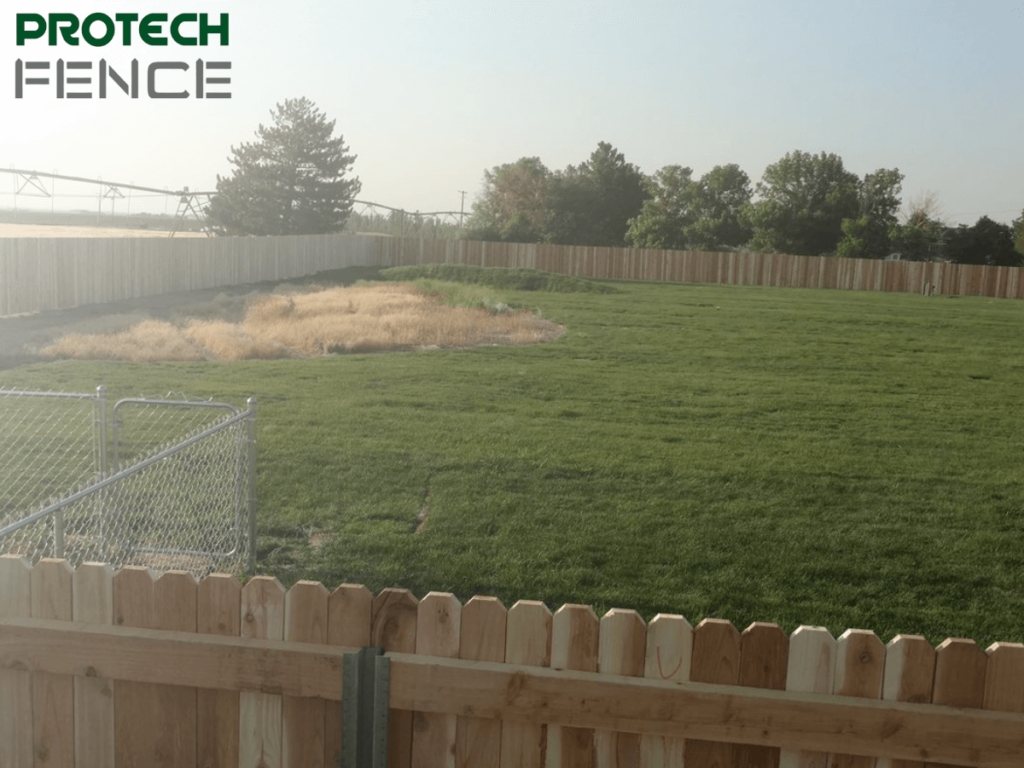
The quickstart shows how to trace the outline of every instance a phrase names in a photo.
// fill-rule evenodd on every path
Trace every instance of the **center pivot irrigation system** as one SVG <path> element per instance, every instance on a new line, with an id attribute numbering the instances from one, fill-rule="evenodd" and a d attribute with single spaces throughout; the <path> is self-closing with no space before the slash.
<path id="1" fill-rule="evenodd" d="M 179 190 L 161 189 L 145 186 L 51 173 L 11 168 L 0 168 L 0 172 L 11 174 L 14 182 L 13 189 L 16 211 L 18 196 L 41 197 L 56 200 L 55 181 L 60 180 L 99 186 L 97 212 L 101 214 L 104 201 L 111 200 L 111 214 L 117 199 L 126 199 L 130 215 L 132 191 L 141 192 L 149 196 L 160 196 L 177 199 L 177 208 L 169 235 L 173 237 L 175 233 L 181 230 L 186 219 L 196 219 L 207 236 L 213 236 L 214 232 L 206 216 L 206 208 L 217 191 L 193 191 L 186 187 Z M 352 223 L 362 229 L 376 230 L 382 225 L 389 234 L 407 235 L 423 229 L 425 223 L 437 228 L 462 229 L 465 217 L 464 205 L 465 193 L 461 193 L 463 202 L 461 211 L 410 212 L 403 209 L 372 202 L 353 200 Z M 46 188 L 43 179 L 50 179 L 50 189 Z"/>

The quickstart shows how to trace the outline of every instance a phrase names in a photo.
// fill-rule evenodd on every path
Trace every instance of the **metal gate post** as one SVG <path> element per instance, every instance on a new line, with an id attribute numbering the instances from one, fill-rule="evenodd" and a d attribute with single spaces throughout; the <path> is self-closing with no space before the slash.
<path id="1" fill-rule="evenodd" d="M 100 385 L 96 389 L 96 408 L 95 428 L 97 447 L 97 481 L 101 481 L 108 476 L 107 433 L 107 391 L 105 386 Z M 98 496 L 97 520 L 99 528 L 99 534 L 104 553 L 108 553 L 110 548 L 109 535 L 109 527 L 107 519 L 109 493 L 108 489 L 103 489 Z"/>

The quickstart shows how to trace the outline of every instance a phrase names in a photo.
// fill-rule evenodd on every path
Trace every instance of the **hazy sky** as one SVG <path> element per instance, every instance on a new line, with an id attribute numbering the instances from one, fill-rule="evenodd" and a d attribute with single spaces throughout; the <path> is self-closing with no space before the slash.
<path id="1" fill-rule="evenodd" d="M 362 181 L 361 199 L 419 211 L 459 210 L 460 190 L 468 190 L 467 211 L 481 184 L 484 169 L 534 155 L 553 170 L 584 161 L 600 141 L 609 141 L 646 174 L 669 164 L 689 165 L 698 176 L 719 164 L 737 162 L 756 183 L 767 165 L 793 150 L 836 152 L 858 176 L 888 166 L 904 172 L 904 203 L 932 191 L 950 222 L 973 223 L 982 213 L 1008 223 L 1024 209 L 1024 0 L 943 1 L 939 0 L 725 2 L 574 0 L 359 0 L 209 0 L 132 0 L 49 0 L 3 4 L 0 32 L 0 165 L 162 187 L 215 188 L 217 174 L 228 175 L 230 146 L 249 140 L 275 104 L 291 97 L 309 96 L 336 124 L 357 158 L 353 171 Z M 48 47 L 43 40 L 15 46 L 16 12 L 116 13 L 230 13 L 229 46 L 194 47 L 130 45 Z M 153 100 L 145 97 L 145 67 L 156 61 L 190 62 L 190 72 L 161 72 L 160 88 L 194 92 L 195 59 L 231 62 L 231 99 Z M 57 59 L 92 62 L 91 99 L 56 99 L 55 68 Z M 112 86 L 106 100 L 95 98 L 100 58 L 123 73 L 140 60 L 143 96 L 132 101 Z M 51 86 L 25 86 L 24 99 L 14 98 L 15 61 L 51 61 Z M 57 208 L 96 208 L 96 189 L 57 182 Z M 15 177 L 0 173 L 0 208 L 13 206 Z M 164 202 L 134 199 L 131 208 L 163 210 Z M 49 207 L 51 202 L 18 196 L 18 207 Z"/>

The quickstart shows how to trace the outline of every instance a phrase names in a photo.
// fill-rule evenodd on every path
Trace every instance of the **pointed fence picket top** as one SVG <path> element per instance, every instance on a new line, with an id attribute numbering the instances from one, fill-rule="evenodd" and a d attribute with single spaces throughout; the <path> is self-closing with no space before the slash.
<path id="1" fill-rule="evenodd" d="M 826 694 L 832 694 L 834 685 L 837 650 L 837 642 L 824 627 L 800 626 L 790 638 L 786 683 L 786 691 Z M 780 768 L 826 768 L 828 761 L 828 753 L 796 750 L 781 748 L 779 760 Z"/>
<path id="2" fill-rule="evenodd" d="M 740 637 L 740 656 L 739 685 L 774 690 L 784 690 L 786 686 L 789 654 L 789 638 L 777 624 L 755 622 L 746 628 Z M 733 746 L 733 761 L 736 766 L 763 766 L 767 768 L 774 768 L 779 765 L 780 748 L 741 744 Z"/>
<path id="3" fill-rule="evenodd" d="M 416 643 L 418 601 L 408 590 L 388 588 L 382 591 L 373 601 L 371 624 L 371 645 L 382 648 L 386 652 L 415 653 Z M 412 759 L 413 712 L 391 709 L 389 713 L 388 734 L 388 768 L 410 768 Z"/>
<path id="4" fill-rule="evenodd" d="M 727 685 L 739 685 L 740 635 L 732 624 L 724 619 L 704 619 L 694 630 L 690 677 L 691 681 Z M 732 764 L 732 744 L 693 739 L 686 739 L 685 763 L 689 766 L 714 765 L 728 766 Z"/>
<path id="5" fill-rule="evenodd" d="M 638 677 L 644 677 L 647 627 L 637 612 L 632 610 L 610 609 L 600 621 L 598 671 L 602 674 Z M 639 735 L 600 730 L 595 732 L 595 754 L 598 766 L 635 766 L 639 764 L 640 741 Z"/>
<path id="6" fill-rule="evenodd" d="M 281 695 L 243 691 L 240 695 L 240 749 L 240 768 L 282 768 L 283 700 Z M 240 636 L 244 638 L 279 641 L 284 639 L 285 601 L 285 589 L 275 577 L 259 576 L 248 581 L 242 589 L 240 612 Z"/>
<path id="7" fill-rule="evenodd" d="M 156 697 L 159 686 L 153 684 L 118 680 L 114 682 L 115 705 L 116 765 L 148 765 L 154 762 L 156 734 L 159 726 Z M 154 587 L 156 574 L 145 567 L 124 567 L 114 577 L 112 587 L 114 622 L 116 626 L 155 629 L 154 612 Z"/>
<path id="8" fill-rule="evenodd" d="M 508 613 L 498 598 L 477 596 L 470 599 L 462 609 L 459 649 L 459 659 L 500 663 L 505 661 L 505 653 Z M 501 721 L 470 717 L 458 717 L 455 761 L 457 768 L 496 768 L 500 765 L 501 739 Z"/>
<path id="9" fill-rule="evenodd" d="M 508 612 L 505 643 L 505 662 L 512 664 L 541 667 L 550 667 L 553 617 L 546 605 L 537 601 L 519 601 Z M 501 768 L 543 768 L 549 726 L 541 724 L 501 721 Z"/>
<path id="10" fill-rule="evenodd" d="M 851 629 L 840 636 L 837 645 L 837 660 L 833 693 L 837 695 L 874 699 L 881 698 L 885 659 L 885 647 L 873 632 Z M 830 766 L 837 768 L 874 768 L 875 759 L 870 757 L 832 754 Z"/>
<path id="11" fill-rule="evenodd" d="M 988 658 L 973 640 L 950 638 L 939 645 L 936 650 L 936 665 L 932 699 L 933 703 L 962 708 L 979 709 L 983 707 L 987 663 Z M 926 768 L 953 768 L 943 763 L 925 762 Z"/>
<path id="12" fill-rule="evenodd" d="M 364 585 L 342 584 L 329 595 L 328 602 L 328 644 L 355 649 L 369 646 L 373 598 L 372 594 Z M 324 740 L 325 744 L 325 765 L 332 767 L 338 765 L 342 744 L 342 708 L 340 702 L 325 702 Z"/>
<path id="13" fill-rule="evenodd" d="M 461 604 L 455 596 L 449 593 L 430 592 L 421 600 L 418 607 L 415 654 L 448 658 L 458 658 L 461 627 Z M 457 719 L 456 715 L 418 712 L 413 720 L 412 768 L 454 768 Z"/>
<path id="14" fill-rule="evenodd" d="M 230 765 L 239 765 L 239 741 L 240 695 L 236 692 L 200 689 L 197 694 L 197 757 L 199 766 Z M 199 583 L 197 598 L 197 633 L 238 638 L 240 631 L 241 585 L 235 577 L 224 574 L 211 574 Z"/>
<path id="15" fill-rule="evenodd" d="M 659 614 L 647 626 L 644 677 L 649 679 L 679 683 L 689 682 L 692 658 L 693 628 L 683 616 Z M 681 738 L 644 734 L 640 740 L 640 768 L 683 768 L 685 752 L 685 740 Z"/>
<path id="16" fill-rule="evenodd" d="M 323 737 L 323 727 L 325 716 L 325 704 L 323 700 L 285 696 L 282 703 L 282 756 L 283 768 L 323 768 L 325 748 Z M 328 614 L 328 592 L 320 582 L 299 581 L 288 590 L 285 602 L 285 641 L 325 644 L 327 640 Z"/>
<path id="17" fill-rule="evenodd" d="M 160 722 L 173 722 L 182 724 L 178 729 L 161 728 L 155 741 L 154 765 L 164 760 L 170 765 L 195 765 L 197 761 L 197 689 L 178 686 L 164 685 L 156 688 L 156 716 Z M 155 610 L 153 620 L 155 629 L 193 633 L 197 632 L 198 584 L 190 573 L 182 571 L 168 571 L 159 576 L 153 586 Z"/>
<path id="18" fill-rule="evenodd" d="M 114 681 L 96 676 L 79 676 L 74 678 L 75 742 L 75 765 L 89 765 L 104 766 L 113 765 L 115 760 L 114 703 Z M 73 615 L 76 622 L 109 625 L 113 622 L 113 582 L 114 570 L 111 566 L 97 563 L 85 563 L 75 570 L 73 585 Z"/>
<path id="19" fill-rule="evenodd" d="M 40 762 L 56 765 L 72 765 L 74 761 L 74 695 L 73 678 L 65 675 L 37 674 L 33 676 L 33 747 Z M 31 571 L 31 613 L 33 618 L 71 621 L 73 617 L 73 570 L 66 561 L 51 559 L 41 559 Z"/>
<path id="20" fill-rule="evenodd" d="M 986 650 L 987 659 L 983 709 L 993 711 L 1016 712 L 1024 712 L 1024 645 L 1017 643 L 995 643 Z"/>
<path id="21" fill-rule="evenodd" d="M 935 650 L 923 637 L 912 635 L 898 635 L 887 645 L 882 698 L 889 701 L 898 701 L 914 703 L 930 703 L 934 678 L 935 662 Z M 923 768 L 924 763 L 920 761 L 894 760 L 882 758 L 876 762 L 876 768 Z"/>
<path id="22" fill-rule="evenodd" d="M 552 624 L 551 669 L 596 672 L 598 667 L 599 621 L 592 608 L 585 605 L 568 604 L 561 607 L 554 615 Z M 547 760 L 549 768 L 571 768 L 594 764 L 594 730 L 551 724 L 548 728 Z"/>

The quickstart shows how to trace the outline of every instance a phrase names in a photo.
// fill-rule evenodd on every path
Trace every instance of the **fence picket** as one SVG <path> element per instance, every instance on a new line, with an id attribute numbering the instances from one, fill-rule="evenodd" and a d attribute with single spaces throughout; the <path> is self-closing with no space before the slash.
<path id="1" fill-rule="evenodd" d="M 552 622 L 551 668 L 591 672 L 597 672 L 600 627 L 598 618 L 589 605 L 565 604 L 555 613 Z M 594 730 L 551 724 L 548 728 L 547 768 L 591 768 L 594 764 Z"/>
<path id="2" fill-rule="evenodd" d="M 282 742 L 282 757 L 284 768 L 323 768 L 325 748 L 323 737 L 323 727 L 325 719 L 324 700 L 284 696 L 282 714 L 283 729 Z M 326 589 L 320 582 L 298 581 L 288 591 L 285 601 L 285 640 L 292 642 L 317 643 L 324 644 L 327 640 L 328 611 L 327 606 L 328 594 Z"/>
<path id="3" fill-rule="evenodd" d="M 756 622 L 745 628 L 740 640 L 740 662 L 739 685 L 775 690 L 785 690 L 789 655 L 789 637 L 775 624 Z M 780 756 L 780 748 L 749 745 L 733 745 L 733 765 L 737 768 L 778 768 Z"/>
<path id="4" fill-rule="evenodd" d="M 452 658 L 458 658 L 461 629 L 461 604 L 455 596 L 449 593 L 430 592 L 420 602 L 418 608 L 416 638 L 416 654 Z M 417 712 L 413 720 L 412 768 L 454 768 L 457 719 L 455 715 Z"/>
<path id="5" fill-rule="evenodd" d="M 156 716 L 155 698 L 157 685 L 116 680 L 114 684 L 114 711 L 116 764 L 128 766 L 153 764 L 155 755 L 155 730 L 159 721 Z M 154 629 L 154 574 L 144 567 L 124 567 L 114 576 L 112 588 L 114 616 L 114 624 L 119 626 Z"/>
<path id="6" fill-rule="evenodd" d="M 689 681 L 692 656 L 693 631 L 691 625 L 684 617 L 676 615 L 658 614 L 651 622 L 647 629 L 647 640 L 644 677 L 680 683 Z M 643 735 L 640 742 L 640 768 L 683 768 L 685 739 L 671 737 Z"/>
<path id="7" fill-rule="evenodd" d="M 74 766 L 74 690 L 72 677 L 37 672 L 33 677 L 32 699 L 34 727 L 33 748 L 38 766 Z M 55 559 L 41 559 L 31 571 L 31 614 L 33 618 L 54 619 L 68 621 L 73 619 L 73 571 L 67 561 Z"/>
<path id="8" fill-rule="evenodd" d="M 819 627 L 801 626 L 793 633 L 790 640 L 786 687 L 787 691 L 829 694 L 833 691 L 837 650 L 837 642 L 825 628 Z M 824 753 L 781 749 L 780 754 L 780 768 L 826 768 L 828 755 Z"/>
<path id="9" fill-rule="evenodd" d="M 552 613 L 542 602 L 520 600 L 508 611 L 505 646 L 505 662 L 512 664 L 549 667 L 551 657 Z M 546 754 L 548 726 L 541 724 L 523 723 L 503 721 L 501 725 L 501 768 L 542 768 Z"/>
<path id="10" fill-rule="evenodd" d="M 203 768 L 239 765 L 239 748 L 240 698 L 238 692 L 209 690 L 199 690 L 197 698 L 197 765 Z M 197 632 L 205 634 L 238 637 L 240 633 L 241 584 L 234 577 L 224 574 L 211 574 L 199 583 L 197 601 Z"/>
<path id="11" fill-rule="evenodd" d="M 644 677 L 647 627 L 636 611 L 611 608 L 600 621 L 598 671 L 603 674 Z M 595 754 L 597 768 L 639 768 L 640 739 L 639 735 L 600 730 L 595 732 Z"/>
<path id="12" fill-rule="evenodd" d="M 30 673 L 26 671 L 0 669 L 0 713 L 6 713 L 0 720 L 0 765 L 15 768 L 33 768 L 34 763 L 33 750 L 32 681 Z M 28 561 L 16 555 L 1 555 L 0 560 L 0 619 L 31 616 L 31 567 Z"/>
<path id="13" fill-rule="evenodd" d="M 983 707 L 987 710 L 1014 712 L 1024 712 L 1024 645 L 1016 643 L 995 643 L 986 650 L 987 660 Z"/>
<path id="14" fill-rule="evenodd" d="M 705 619 L 694 629 L 690 679 L 694 682 L 737 685 L 739 680 L 740 635 L 730 622 L 722 619 Z M 687 739 L 685 751 L 685 763 L 688 768 L 724 768 L 732 763 L 732 745 L 720 742 Z"/>
<path id="15" fill-rule="evenodd" d="M 183 686 L 158 686 L 156 693 L 156 718 L 165 725 L 159 729 L 155 743 L 156 764 L 189 768 L 197 764 L 197 689 Z M 154 628 L 164 630 L 195 633 L 197 626 L 197 583 L 190 573 L 182 571 L 166 571 L 154 583 Z"/>
<path id="16" fill-rule="evenodd" d="M 988 658 L 973 640 L 950 638 L 939 645 L 936 651 L 936 665 L 932 699 L 932 703 L 955 707 L 979 709 L 984 706 L 984 693 Z M 925 762 L 926 768 L 955 768 L 949 764 L 929 762 Z"/>
<path id="17" fill-rule="evenodd" d="M 847 631 L 838 639 L 835 680 L 833 692 L 837 695 L 877 699 L 881 697 L 885 658 L 885 647 L 873 632 L 852 629 Z M 861 756 L 832 754 L 830 768 L 874 768 L 875 759 Z"/>
<path id="18" fill-rule="evenodd" d="M 342 584 L 328 596 L 328 619 L 327 640 L 328 644 L 352 648 L 360 648 L 370 645 L 370 631 L 373 597 L 369 590 L 363 585 Z M 324 742 L 325 746 L 325 764 L 331 767 L 338 764 L 342 744 L 341 727 L 341 702 L 325 702 Z"/>
<path id="19" fill-rule="evenodd" d="M 498 598 L 477 596 L 470 599 L 462 609 L 459 648 L 459 659 L 504 663 L 508 612 Z M 456 767 L 461 768 L 498 768 L 501 750 L 501 722 L 497 720 L 463 717 L 458 717 L 456 744 Z"/>
<path id="20" fill-rule="evenodd" d="M 911 635 L 898 635 L 887 645 L 882 698 L 886 700 L 919 703 L 930 703 L 935 669 L 935 650 L 923 637 Z M 876 768 L 923 768 L 923 761 L 891 760 L 883 757 L 877 761 Z"/>
<path id="21" fill-rule="evenodd" d="M 387 588 L 373 600 L 371 627 L 371 645 L 383 648 L 384 652 L 415 653 L 416 643 L 418 602 L 409 590 Z M 410 768 L 412 757 L 412 734 L 413 712 L 390 709 L 389 713 L 387 765 L 391 768 Z"/>
<path id="22" fill-rule="evenodd" d="M 115 757 L 113 681 L 105 678 L 79 676 L 74 679 L 75 746 L 76 765 L 81 766 L 113 766 Z M 73 621 L 110 625 L 113 619 L 113 567 L 98 563 L 86 563 L 78 567 L 74 574 L 73 589 Z"/>
<path id="23" fill-rule="evenodd" d="M 273 694 L 242 692 L 239 700 L 240 768 L 282 768 L 282 696 Z M 246 583 L 242 590 L 240 613 L 240 637 L 269 640 L 284 640 L 285 590 L 275 577 L 257 576 Z"/>

